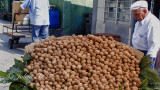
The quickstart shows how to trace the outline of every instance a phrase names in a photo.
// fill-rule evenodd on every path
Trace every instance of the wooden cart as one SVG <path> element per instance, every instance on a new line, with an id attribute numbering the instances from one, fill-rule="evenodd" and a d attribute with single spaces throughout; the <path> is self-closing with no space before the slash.
<path id="1" fill-rule="evenodd" d="M 13 44 L 16 44 L 14 43 L 18 44 L 19 42 L 19 40 L 20 38 L 31 37 L 31 32 L 30 23 L 28 24 L 23 25 L 25 24 L 18 24 L 14 23 L 16 22 L 16 15 L 18 15 L 18 13 L 14 13 L 14 15 L 13 19 L 12 24 L 9 24 L 3 25 L 3 33 L 11 37 L 11 40 L 10 38 L 8 42 L 10 46 L 9 48 L 12 49 L 13 48 Z M 24 14 L 29 14 L 27 13 L 21 13 Z"/>

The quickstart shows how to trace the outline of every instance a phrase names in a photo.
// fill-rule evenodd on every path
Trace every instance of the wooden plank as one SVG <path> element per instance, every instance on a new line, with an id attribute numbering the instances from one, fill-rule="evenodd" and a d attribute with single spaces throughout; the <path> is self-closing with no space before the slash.
<path id="1" fill-rule="evenodd" d="M 29 26 L 29 25 L 15 25 L 14 29 L 13 27 L 12 29 L 12 24 L 6 24 L 2 26 L 9 29 L 10 29 L 17 30 L 29 30 L 32 28 L 30 27 Z M 17 26 L 17 29 L 16 28 L 16 27 Z"/>
<path id="2" fill-rule="evenodd" d="M 13 32 L 15 33 L 9 32 L 2 32 L 5 34 L 12 37 L 31 37 L 31 32 Z"/>

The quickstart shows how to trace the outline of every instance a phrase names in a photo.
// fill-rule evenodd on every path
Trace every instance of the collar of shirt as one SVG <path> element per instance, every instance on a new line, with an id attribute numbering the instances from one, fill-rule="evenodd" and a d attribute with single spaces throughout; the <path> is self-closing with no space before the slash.
<path id="1" fill-rule="evenodd" d="M 148 14 L 143 20 L 139 22 L 140 25 L 144 25 L 145 21 L 147 21 L 149 19 L 151 12 L 148 12 Z"/>

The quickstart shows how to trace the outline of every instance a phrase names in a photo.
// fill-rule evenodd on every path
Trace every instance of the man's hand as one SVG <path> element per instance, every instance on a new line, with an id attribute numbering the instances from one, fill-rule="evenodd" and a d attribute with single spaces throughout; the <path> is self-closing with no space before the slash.
<path id="1" fill-rule="evenodd" d="M 156 58 L 154 57 L 149 57 L 151 58 L 147 61 L 152 64 L 150 66 L 153 70 L 155 67 Z"/>
<path id="2" fill-rule="evenodd" d="M 151 59 L 151 56 L 148 61 L 148 63 Z"/>
<path id="3" fill-rule="evenodd" d="M 21 6 L 18 10 L 18 15 L 20 15 L 22 10 Z"/>

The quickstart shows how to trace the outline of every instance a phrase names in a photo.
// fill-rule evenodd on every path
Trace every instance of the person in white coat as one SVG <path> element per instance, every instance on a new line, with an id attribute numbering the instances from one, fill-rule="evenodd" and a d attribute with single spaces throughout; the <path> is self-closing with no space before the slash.
<path id="1" fill-rule="evenodd" d="M 35 43 L 35 41 L 39 41 L 39 36 L 43 39 L 47 38 L 49 36 L 48 29 L 50 23 L 49 22 L 49 0 L 24 0 L 22 4 L 21 3 L 20 7 L 18 11 L 18 14 L 21 14 L 22 8 L 23 10 L 28 7 L 29 7 L 29 10 L 30 22 L 32 26 L 32 39 Z"/>
<path id="2" fill-rule="evenodd" d="M 135 24 L 134 32 L 132 38 L 132 43 L 133 47 L 134 47 L 139 50 L 143 52 L 144 52 L 145 55 L 150 55 L 150 60 L 148 60 L 148 61 L 153 64 L 151 64 L 151 68 L 155 68 L 155 63 L 158 50 L 159 52 L 160 44 L 160 22 L 158 18 L 154 16 L 151 12 L 148 11 L 148 3 L 145 1 L 136 1 L 136 2 L 132 4 L 130 8 L 134 16 L 134 18 L 138 21 Z"/>

